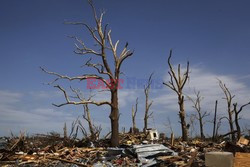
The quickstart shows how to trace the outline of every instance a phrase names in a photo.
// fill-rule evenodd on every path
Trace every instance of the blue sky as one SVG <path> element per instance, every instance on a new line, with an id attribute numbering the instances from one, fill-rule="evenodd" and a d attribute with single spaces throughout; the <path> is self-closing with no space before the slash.
<path id="1" fill-rule="evenodd" d="M 222 79 L 236 96 L 235 100 L 242 104 L 250 100 L 250 67 L 250 13 L 249 8 L 250 2 L 246 0 L 239 1 L 225 0 L 218 1 L 212 0 L 201 1 L 195 0 L 188 1 L 152 0 L 118 0 L 95 0 L 96 8 L 106 10 L 104 22 L 109 24 L 112 30 L 113 40 L 119 40 L 122 47 L 128 40 L 130 49 L 134 50 L 134 56 L 130 58 L 124 63 L 122 68 L 125 73 L 124 79 L 131 76 L 138 80 L 147 78 L 154 71 L 154 78 L 160 81 L 168 81 L 167 70 L 167 60 L 169 49 L 173 48 L 173 64 L 185 64 L 188 59 L 191 65 L 190 81 L 186 87 L 185 93 L 191 95 L 194 87 L 205 97 L 203 107 L 204 111 L 213 111 L 215 98 L 219 100 L 219 105 L 222 116 L 225 111 L 225 103 L 222 99 L 223 94 L 219 88 L 216 78 Z M 94 25 L 90 9 L 85 0 L 45 0 L 41 1 L 23 0 L 1 0 L 0 5 L 0 18 L 1 22 L 0 35 L 1 60 L 0 67 L 1 82 L 0 87 L 0 135 L 7 135 L 11 131 L 25 130 L 30 133 L 57 131 L 61 131 L 64 123 L 69 123 L 82 113 L 82 107 L 70 107 L 56 108 L 51 105 L 52 102 L 63 102 L 63 95 L 52 87 L 42 84 L 54 78 L 41 72 L 38 66 L 43 66 L 50 70 L 69 75 L 79 75 L 91 71 L 80 67 L 87 59 L 73 54 L 74 46 L 74 41 L 66 36 L 71 35 L 77 35 L 91 46 L 93 41 L 82 27 L 63 25 L 64 20 L 73 21 L 84 21 Z M 151 97 L 154 102 L 152 109 L 155 119 L 151 119 L 150 126 L 157 128 L 163 132 L 169 131 L 164 125 L 169 115 L 177 135 L 180 131 L 177 114 L 177 100 L 174 94 L 164 86 L 160 89 L 152 90 Z M 144 108 L 144 98 L 142 89 L 123 89 L 120 93 L 120 101 L 121 123 L 120 127 L 124 126 L 128 128 L 130 124 L 131 107 L 135 102 L 136 97 L 139 97 L 139 107 L 137 125 L 142 128 L 142 120 Z M 104 132 L 109 130 L 108 107 L 97 108 L 92 106 L 92 117 L 97 124 L 102 124 Z M 247 125 L 246 121 L 250 120 L 249 107 L 243 113 L 243 126 Z M 188 114 L 193 111 L 191 104 L 187 101 L 186 105 Z M 72 83 L 73 85 L 84 89 L 85 85 L 81 83 Z M 107 95 L 98 95 L 98 99 L 107 98 Z M 206 135 L 210 133 L 209 127 L 212 125 L 208 123 Z M 66 82 L 61 82 L 66 88 L 70 85 Z M 227 131 L 228 127 L 224 126 L 220 131 Z"/>

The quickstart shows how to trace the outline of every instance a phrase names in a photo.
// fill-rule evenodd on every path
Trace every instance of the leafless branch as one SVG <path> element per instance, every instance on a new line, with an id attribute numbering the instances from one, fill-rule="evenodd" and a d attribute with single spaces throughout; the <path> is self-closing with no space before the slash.
<path id="1" fill-rule="evenodd" d="M 75 49 L 74 53 L 82 55 L 89 54 L 93 54 L 98 56 L 102 56 L 102 54 L 90 48 L 86 47 L 86 46 L 83 41 L 78 38 L 79 37 L 73 36 L 69 36 L 72 38 L 76 40 L 82 47 L 78 46 L 77 42 L 76 44 L 75 42 L 76 50 Z"/>
<path id="2" fill-rule="evenodd" d="M 92 28 L 87 24 L 83 22 L 65 22 L 65 24 L 77 25 L 81 25 L 87 28 L 87 29 L 90 33 L 91 35 L 98 44 L 101 45 L 101 42 L 98 38 L 95 33 L 96 31 L 96 30 Z"/>
<path id="3" fill-rule="evenodd" d="M 63 75 L 53 72 L 48 71 L 41 67 L 39 68 L 44 72 L 48 74 L 53 75 L 57 77 L 56 79 L 49 83 L 48 83 L 49 85 L 54 83 L 60 79 L 65 79 L 71 81 L 76 80 L 80 80 L 80 81 L 88 79 L 98 79 L 102 80 L 108 87 L 109 84 L 104 78 L 95 74 L 89 74 L 78 76 L 72 77 L 66 76 L 68 75 Z"/>
<path id="4" fill-rule="evenodd" d="M 99 74 L 106 74 L 110 77 L 112 77 L 111 74 L 106 71 L 105 70 L 103 65 L 99 63 L 96 64 L 92 63 L 91 62 L 92 59 L 90 58 L 85 64 L 86 66 L 95 68 Z"/>
<path id="5" fill-rule="evenodd" d="M 53 87 L 55 87 L 59 89 L 59 90 L 63 92 L 66 102 L 58 105 L 57 104 L 53 104 L 54 106 L 59 107 L 70 104 L 77 105 L 89 104 L 93 104 L 98 106 L 106 104 L 107 105 L 111 105 L 111 103 L 107 101 L 105 101 L 97 102 L 92 100 L 88 100 L 82 99 L 81 101 L 75 102 L 77 101 L 72 101 L 70 100 L 68 95 L 67 93 L 61 86 L 57 85 L 55 86 Z"/>

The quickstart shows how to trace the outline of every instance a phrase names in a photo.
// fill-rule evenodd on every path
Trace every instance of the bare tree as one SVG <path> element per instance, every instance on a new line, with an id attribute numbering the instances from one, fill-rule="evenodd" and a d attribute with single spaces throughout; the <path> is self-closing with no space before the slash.
<path id="1" fill-rule="evenodd" d="M 201 109 L 201 102 L 203 99 L 204 98 L 200 95 L 200 91 L 196 92 L 194 89 L 194 92 L 196 97 L 194 98 L 189 97 L 191 96 L 187 96 L 190 101 L 192 102 L 193 106 L 192 106 L 195 110 L 197 113 L 196 115 L 195 113 L 195 118 L 199 121 L 200 131 L 200 135 L 202 140 L 206 139 L 205 138 L 203 127 L 205 123 L 204 120 L 205 117 L 209 116 L 209 113 L 205 112 L 207 111 L 203 112 Z"/>
<path id="2" fill-rule="evenodd" d="M 224 99 L 225 99 L 227 103 L 227 107 L 228 119 L 227 118 L 229 125 L 231 133 L 232 132 L 234 132 L 234 125 L 233 116 L 234 112 L 232 108 L 232 101 L 235 96 L 236 95 L 232 95 L 230 91 L 227 87 L 222 81 L 218 79 L 220 88 L 221 88 L 225 96 Z M 235 135 L 233 134 L 231 134 L 231 139 L 234 143 L 235 139 Z"/>
<path id="3" fill-rule="evenodd" d="M 152 77 L 153 73 L 152 73 L 149 78 L 147 83 L 144 87 L 145 101 L 145 107 L 144 122 L 144 128 L 143 130 L 145 134 L 146 132 L 146 131 L 148 128 L 148 119 L 152 116 L 153 112 L 149 113 L 149 110 L 153 103 L 153 101 L 149 101 L 149 92 L 151 88 L 152 81 Z"/>
<path id="4" fill-rule="evenodd" d="M 168 72 L 170 77 L 170 81 L 168 82 L 163 82 L 164 86 L 165 85 L 175 92 L 176 92 L 177 96 L 178 96 L 179 112 L 180 121 L 181 125 L 182 133 L 182 139 L 183 141 L 187 141 L 188 139 L 188 130 L 186 122 L 186 115 L 184 106 L 184 102 L 183 89 L 187 80 L 189 77 L 189 62 L 187 62 L 187 65 L 186 70 L 182 75 L 181 72 L 181 68 L 179 63 L 178 68 L 177 76 L 172 66 L 171 62 L 170 62 L 172 54 L 172 50 L 170 50 L 170 53 L 168 59 L 168 63 L 170 71 Z"/>
<path id="5" fill-rule="evenodd" d="M 136 99 L 135 110 L 133 105 L 132 107 L 132 133 L 136 133 L 135 132 L 137 128 L 136 127 L 136 120 L 135 120 L 138 109 L 138 96 Z"/>
<path id="6" fill-rule="evenodd" d="M 95 58 L 96 60 L 100 59 L 99 63 L 92 63 L 92 58 L 85 64 L 90 67 L 97 71 L 93 74 L 85 74 L 77 76 L 70 77 L 66 75 L 62 75 L 58 73 L 48 71 L 43 68 L 40 69 L 47 73 L 56 76 L 56 79 L 52 82 L 50 84 L 54 83 L 58 80 L 63 79 L 71 81 L 76 80 L 81 81 L 89 79 L 95 81 L 97 80 L 102 82 L 105 87 L 110 93 L 110 101 L 97 101 L 91 100 L 75 101 L 70 98 L 65 90 L 61 86 L 57 85 L 55 87 L 62 91 L 64 95 L 66 102 L 58 105 L 54 104 L 55 106 L 60 107 L 68 104 L 79 105 L 89 104 L 93 104 L 97 106 L 105 105 L 109 105 L 111 108 L 110 116 L 109 117 L 111 121 L 111 132 L 112 130 L 111 139 L 111 146 L 119 146 L 119 125 L 118 90 L 120 87 L 120 79 L 121 67 L 124 61 L 134 53 L 127 49 L 129 43 L 126 43 L 124 48 L 122 49 L 121 53 L 118 53 L 117 48 L 118 48 L 119 40 L 117 42 L 113 43 L 111 36 L 111 30 L 108 30 L 108 24 L 104 25 L 102 24 L 104 12 L 98 15 L 94 6 L 92 0 L 87 0 L 92 10 L 94 18 L 95 24 L 94 28 L 88 24 L 84 22 L 67 22 L 67 24 L 77 25 L 85 27 L 95 42 L 95 50 L 89 47 L 87 47 L 83 41 L 77 37 L 73 37 L 76 41 L 76 48 L 75 53 L 81 55 L 88 55 Z M 113 63 L 107 59 L 109 53 L 111 53 L 113 58 Z M 112 69 L 111 64 L 115 64 Z M 108 79 L 104 79 L 105 75 Z"/>
<path id="7" fill-rule="evenodd" d="M 237 139 L 239 140 L 241 136 L 241 128 L 239 124 L 239 115 L 243 109 L 245 107 L 250 104 L 250 102 L 249 102 L 245 104 L 240 107 L 240 109 L 237 109 L 237 103 L 235 103 L 233 104 L 234 108 L 235 118 L 235 122 L 237 133 Z"/>

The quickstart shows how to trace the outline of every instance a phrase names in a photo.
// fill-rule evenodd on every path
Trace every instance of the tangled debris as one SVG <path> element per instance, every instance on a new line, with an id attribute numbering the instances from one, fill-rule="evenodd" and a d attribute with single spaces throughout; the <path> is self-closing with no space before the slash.
<path id="1" fill-rule="evenodd" d="M 141 166 L 145 167 L 152 166 L 178 166 L 182 167 L 187 166 L 205 166 L 205 153 L 215 151 L 219 152 L 226 151 L 234 153 L 238 152 L 249 153 L 250 151 L 250 147 L 247 139 L 242 138 L 235 144 L 228 142 L 215 143 L 206 141 L 194 140 L 187 142 L 176 141 L 172 146 L 170 140 L 162 140 L 154 141 L 155 144 L 149 142 L 153 141 L 147 141 L 147 137 L 144 133 L 134 134 L 126 133 L 120 135 L 121 143 L 119 148 L 113 148 L 109 147 L 109 140 L 104 140 L 104 139 L 93 142 L 86 140 L 78 140 L 66 139 L 55 133 L 53 133 L 46 135 L 37 135 L 30 137 L 26 137 L 23 133 L 19 137 L 9 138 L 0 138 L 0 166 L 9 167 L 17 166 L 26 167 L 36 166 L 75 167 L 81 167 L 79 166 L 87 167 L 92 166 L 96 167 L 107 166 Z"/>

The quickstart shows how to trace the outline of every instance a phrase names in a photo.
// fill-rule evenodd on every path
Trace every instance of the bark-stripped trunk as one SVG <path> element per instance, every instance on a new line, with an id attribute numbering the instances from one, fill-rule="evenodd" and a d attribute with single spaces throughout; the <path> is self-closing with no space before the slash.
<path id="1" fill-rule="evenodd" d="M 182 137 L 183 141 L 187 141 L 188 139 L 188 128 L 186 122 L 186 116 L 184 108 L 184 97 L 182 92 L 186 82 L 189 77 L 189 62 L 187 62 L 187 66 L 186 70 L 182 75 L 181 72 L 181 66 L 179 63 L 177 70 L 177 72 L 175 72 L 170 61 L 172 54 L 172 50 L 170 50 L 170 53 L 168 59 L 168 63 L 170 70 L 169 72 L 170 80 L 169 82 L 163 82 L 163 84 L 167 86 L 175 92 L 176 92 L 177 96 L 178 96 L 179 112 L 180 121 L 181 125 L 182 133 Z"/>
<path id="2" fill-rule="evenodd" d="M 180 108 L 179 116 L 181 121 L 182 135 L 182 139 L 183 141 L 187 141 L 188 139 L 188 130 L 186 122 L 186 116 L 184 108 L 184 95 L 183 97 L 182 92 L 180 92 L 178 99 L 179 100 L 178 105 L 179 103 L 179 110 Z"/>
<path id="3" fill-rule="evenodd" d="M 237 133 L 237 139 L 239 140 L 241 136 L 241 129 L 239 123 L 238 119 L 239 121 L 238 114 L 236 111 L 235 116 L 235 122 Z"/>
<path id="4" fill-rule="evenodd" d="M 134 107 L 132 107 L 132 133 L 135 133 L 136 126 L 135 115 Z"/>
<path id="5" fill-rule="evenodd" d="M 231 98 L 228 102 L 228 119 L 229 123 L 230 131 L 233 132 L 234 132 L 233 117 L 232 119 L 233 112 L 231 110 Z M 231 138 L 232 142 L 235 142 L 236 138 L 235 140 L 235 134 L 233 133 L 231 134 Z"/>
<path id="6" fill-rule="evenodd" d="M 135 109 L 133 105 L 132 107 L 132 127 L 131 131 L 133 134 L 137 133 L 136 122 L 136 118 L 135 120 L 138 109 L 138 96 L 136 100 Z"/>
<path id="7" fill-rule="evenodd" d="M 203 130 L 203 126 L 202 117 L 201 113 L 198 113 L 199 117 L 200 131 L 200 135 L 202 140 L 206 139 L 205 138 L 204 131 Z"/>
<path id="8" fill-rule="evenodd" d="M 144 127 L 143 132 L 146 133 L 147 128 L 148 130 L 147 124 L 148 126 L 148 119 L 146 118 L 144 118 Z"/>
<path id="9" fill-rule="evenodd" d="M 68 137 L 67 132 L 67 126 L 65 121 L 63 130 L 64 132 L 64 139 L 65 141 Z"/>
<path id="10" fill-rule="evenodd" d="M 226 86 L 220 79 L 219 81 L 219 85 L 224 93 L 225 94 L 225 98 L 227 101 L 227 107 L 228 117 L 228 121 L 231 133 L 231 138 L 232 142 L 235 142 L 235 134 L 233 133 L 234 131 L 234 127 L 233 123 L 234 125 L 233 116 L 234 112 L 233 111 L 231 108 L 232 104 L 232 101 L 234 97 L 235 96 L 230 94 L 232 93 L 230 91 Z"/>
<path id="11" fill-rule="evenodd" d="M 145 102 L 145 108 L 144 123 L 144 128 L 143 130 L 145 134 L 146 132 L 146 131 L 148 128 L 148 119 L 152 116 L 153 112 L 149 113 L 149 110 L 153 103 L 153 101 L 149 101 L 149 92 L 151 87 L 152 81 L 152 77 L 153 73 L 151 73 L 151 74 L 146 85 L 144 86 Z"/>
<path id="12" fill-rule="evenodd" d="M 218 136 L 215 135 L 216 127 L 216 123 L 217 117 L 216 119 L 217 115 L 217 108 L 218 102 L 216 99 L 215 106 L 215 111 L 214 115 L 213 128 L 213 137 L 212 138 L 214 142 L 216 140 L 214 139 Z"/>
<path id="13" fill-rule="evenodd" d="M 235 114 L 235 122 L 237 133 L 237 139 L 239 140 L 241 136 L 241 130 L 239 122 L 239 115 L 241 111 L 242 111 L 245 106 L 250 105 L 250 102 L 247 103 L 241 106 L 239 110 L 237 110 L 237 103 L 235 103 L 233 104 L 234 108 L 234 110 L 233 110 Z"/>
<path id="14" fill-rule="evenodd" d="M 111 146 L 113 146 L 114 147 L 119 145 L 119 116 L 118 99 L 118 93 L 117 88 L 116 90 L 112 90 L 111 93 L 111 112 L 109 118 L 110 116 L 111 124 L 111 133 L 112 131 L 111 138 Z"/>
<path id="15" fill-rule="evenodd" d="M 233 115 L 229 114 L 229 119 L 230 131 L 233 132 L 234 132 L 234 128 L 233 123 L 232 116 Z M 235 142 L 235 134 L 233 134 L 235 133 L 231 134 L 231 138 L 232 142 Z"/>
<path id="16" fill-rule="evenodd" d="M 145 105 L 145 109 L 144 122 L 144 129 L 143 130 L 145 134 L 146 132 L 146 131 L 148 128 L 148 110 L 149 112 L 148 105 L 148 96 L 146 95 Z"/>
<path id="17" fill-rule="evenodd" d="M 90 135 L 91 139 L 96 140 L 96 136 L 97 137 L 95 132 L 94 127 L 92 123 L 92 122 L 89 109 L 88 104 L 85 104 L 83 105 L 84 109 L 84 113 L 85 111 L 83 118 L 84 116 L 84 118 L 88 123 L 89 129 L 91 136 Z"/>

